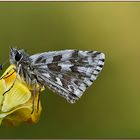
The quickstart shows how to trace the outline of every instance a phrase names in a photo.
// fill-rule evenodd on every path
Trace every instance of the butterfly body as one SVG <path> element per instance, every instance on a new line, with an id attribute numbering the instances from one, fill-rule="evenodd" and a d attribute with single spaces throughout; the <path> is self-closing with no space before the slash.
<path id="1" fill-rule="evenodd" d="M 87 51 L 73 50 L 69 50 L 55 51 L 42 53 L 29 56 L 30 55 L 26 54 L 23 50 L 18 50 L 14 48 L 12 48 L 10 52 L 10 62 L 15 65 L 16 65 L 17 71 L 19 70 L 19 74 L 27 84 L 33 86 L 36 84 L 40 85 L 42 87 L 47 87 L 67 99 L 70 103 L 74 103 L 77 100 L 82 96 L 84 91 L 90 86 L 97 77 L 100 72 L 101 71 L 104 64 L 105 55 L 103 53 L 95 51 Z"/>

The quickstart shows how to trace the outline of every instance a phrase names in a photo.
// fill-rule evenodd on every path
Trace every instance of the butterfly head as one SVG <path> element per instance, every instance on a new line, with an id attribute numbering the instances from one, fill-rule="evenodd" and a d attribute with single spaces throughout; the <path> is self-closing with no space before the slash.
<path id="1" fill-rule="evenodd" d="M 17 65 L 17 64 L 23 60 L 24 60 L 24 57 L 26 57 L 24 50 L 18 50 L 15 48 L 11 48 L 10 53 L 10 63 L 13 64 Z"/>

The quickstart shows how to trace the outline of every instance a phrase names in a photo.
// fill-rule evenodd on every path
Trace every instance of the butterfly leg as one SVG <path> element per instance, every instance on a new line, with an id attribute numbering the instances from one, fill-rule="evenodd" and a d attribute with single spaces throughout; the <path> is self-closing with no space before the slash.
<path id="1" fill-rule="evenodd" d="M 41 86 L 39 86 L 39 92 L 37 104 L 37 113 L 39 109 L 39 107 L 40 95 L 41 90 Z"/>
<path id="2" fill-rule="evenodd" d="M 10 88 L 3 93 L 3 95 L 4 95 L 12 89 L 16 81 L 20 71 L 21 65 L 19 65 L 16 75 L 16 77 L 13 82 Z M 7 78 L 7 77 L 6 76 L 6 78 Z"/>
<path id="3" fill-rule="evenodd" d="M 37 86 L 37 81 L 35 80 L 34 82 L 33 95 L 32 107 L 32 111 L 31 114 L 34 112 L 35 108 L 35 99 L 37 91 L 36 84 Z"/>

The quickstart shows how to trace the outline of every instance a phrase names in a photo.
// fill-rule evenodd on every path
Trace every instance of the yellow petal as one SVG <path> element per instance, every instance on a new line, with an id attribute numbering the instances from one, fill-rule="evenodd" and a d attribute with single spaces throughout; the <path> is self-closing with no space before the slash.
<path id="1" fill-rule="evenodd" d="M 28 123 L 34 123 L 38 122 L 40 115 L 40 114 L 42 110 L 42 108 L 40 100 L 38 100 L 39 96 L 39 93 L 38 95 L 35 99 L 34 104 L 34 112 L 33 112 L 28 120 Z"/>
<path id="2" fill-rule="evenodd" d="M 4 83 L 3 82 L 5 81 L 1 80 L 0 81 L 0 111 L 2 106 L 1 105 L 4 97 L 3 94 L 5 90 Z"/>
<path id="3" fill-rule="evenodd" d="M 39 106 L 38 111 L 35 105 L 34 107 L 34 112 L 31 114 L 33 108 L 32 107 L 32 100 L 30 100 L 26 105 L 21 107 L 22 108 L 17 108 L 17 109 L 12 112 L 14 113 L 12 113 L 6 117 L 4 118 L 3 123 L 7 125 L 11 125 L 14 126 L 18 125 L 23 122 L 32 123 L 36 123 L 39 119 L 42 108 L 41 107 L 41 103 L 39 102 Z M 39 101 L 37 101 L 39 99 L 35 98 L 35 104 Z"/>
<path id="4" fill-rule="evenodd" d="M 3 105 L 1 111 L 4 112 L 10 111 L 11 109 L 17 106 L 25 103 L 30 99 L 31 95 L 31 93 L 26 86 L 25 86 L 17 80 L 14 86 L 10 91 L 6 93 L 4 98 Z M 6 90 L 8 90 L 7 88 Z"/>
<path id="5" fill-rule="evenodd" d="M 29 91 L 28 87 L 24 85 L 19 77 L 18 77 L 13 87 L 12 89 L 11 87 L 11 90 L 4 95 L 4 100 L 3 97 L 0 99 L 3 100 L 3 104 L 1 110 L 2 112 L 6 112 L 11 110 L 13 108 L 19 105 L 23 104 L 27 102 L 31 96 L 31 92 Z M 0 85 L 0 87 L 2 87 L 1 95 L 2 97 L 5 90 L 6 92 L 11 86 L 13 83 L 16 77 L 16 73 L 12 74 L 15 71 L 13 70 L 7 75 L 6 76 L 7 78 L 2 79 Z M 14 68 L 14 66 L 10 66 L 6 71 L 4 74 L 5 75 L 10 69 Z M 13 75 L 10 75 L 11 74 Z M 3 90 L 4 88 L 4 91 Z"/>
<path id="6" fill-rule="evenodd" d="M 27 122 L 34 123 L 38 121 L 39 119 L 42 108 L 41 105 L 39 98 L 39 93 L 37 93 L 37 95 L 34 99 L 33 97 L 33 92 L 32 88 L 27 86 L 25 82 L 18 76 L 18 78 L 15 83 L 12 89 L 3 96 L 4 91 L 8 90 L 11 86 L 13 82 L 16 77 L 16 72 L 13 71 L 15 70 L 11 70 L 9 74 L 6 73 L 11 69 L 15 67 L 16 66 L 11 65 L 5 72 L 3 75 L 7 74 L 6 75 L 7 78 L 0 80 L 0 120 L 0 124 L 2 122 L 6 124 L 16 125 L 22 122 Z M 34 111 L 32 113 L 33 107 L 34 109 Z M 33 104 L 33 100 L 34 100 L 34 104 Z M 34 105 L 34 107 L 32 106 Z"/>

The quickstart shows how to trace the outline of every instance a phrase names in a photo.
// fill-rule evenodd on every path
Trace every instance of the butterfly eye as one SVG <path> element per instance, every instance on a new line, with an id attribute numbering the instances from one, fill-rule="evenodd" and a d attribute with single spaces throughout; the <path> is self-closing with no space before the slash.
<path id="1" fill-rule="evenodd" d="M 20 53 L 17 51 L 15 56 L 15 60 L 18 61 L 20 60 L 22 56 L 21 53 Z"/>

